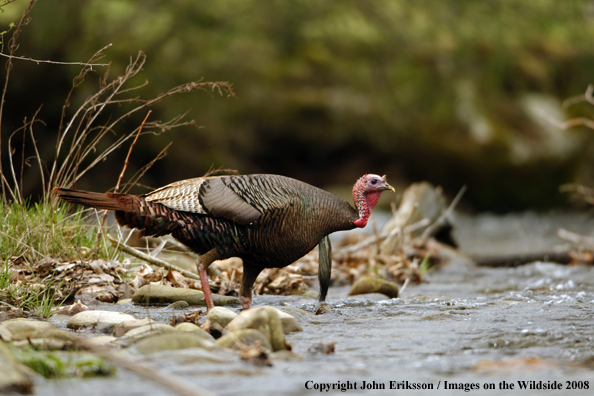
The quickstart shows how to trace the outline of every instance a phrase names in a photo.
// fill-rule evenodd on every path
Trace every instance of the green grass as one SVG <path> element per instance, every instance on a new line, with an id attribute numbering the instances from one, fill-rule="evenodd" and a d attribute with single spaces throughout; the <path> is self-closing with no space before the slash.
<path id="1" fill-rule="evenodd" d="M 98 238 L 99 228 L 80 212 L 71 215 L 67 214 L 67 204 L 59 204 L 55 206 L 47 204 L 26 204 L 21 205 L 17 203 L 4 204 L 0 203 L 0 257 L 3 261 L 11 257 L 21 257 L 27 262 L 34 262 L 45 258 L 80 259 L 86 258 L 113 259 L 119 258 L 118 254 L 105 238 Z"/>
<path id="2" fill-rule="evenodd" d="M 35 282 L 19 282 L 15 280 L 15 263 L 27 266 L 35 276 L 35 263 L 42 260 L 57 258 L 64 260 L 103 259 L 122 260 L 122 254 L 115 250 L 103 236 L 97 236 L 100 228 L 81 212 L 69 216 L 66 204 L 51 205 L 47 204 L 22 205 L 18 203 L 4 204 L 0 203 L 0 305 L 22 308 L 32 314 L 44 317 L 49 317 L 53 308 L 60 305 L 54 294 L 49 291 L 53 288 L 60 289 L 64 280 L 60 280 L 51 275 L 42 280 L 34 278 Z"/>

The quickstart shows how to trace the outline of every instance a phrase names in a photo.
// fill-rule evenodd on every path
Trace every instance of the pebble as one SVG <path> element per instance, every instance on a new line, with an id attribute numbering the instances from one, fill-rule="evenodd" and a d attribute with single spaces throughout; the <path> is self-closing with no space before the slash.
<path id="1" fill-rule="evenodd" d="M 0 337 L 5 341 L 9 342 L 14 341 L 25 340 L 35 333 L 58 329 L 54 324 L 48 322 L 25 318 L 17 318 L 15 319 L 11 319 L 0 323 Z"/>
<path id="2" fill-rule="evenodd" d="M 143 338 L 157 334 L 172 332 L 174 332 L 177 330 L 172 326 L 167 324 L 159 323 L 151 323 L 146 325 L 134 328 L 130 330 L 125 334 L 123 338 L 131 340 L 132 338 L 136 341 Z"/>
<path id="3" fill-rule="evenodd" d="M 113 330 L 113 335 L 118 337 L 122 336 L 131 330 L 135 328 L 141 327 L 153 323 L 157 323 L 153 319 L 146 317 L 148 318 L 139 319 L 127 320 L 116 325 Z"/>
<path id="4" fill-rule="evenodd" d="M 2 342 L 0 342 L 0 394 L 10 394 L 14 393 L 27 394 L 33 394 L 33 383 L 30 377 L 26 374 L 29 370 L 17 361 L 8 347 Z"/>
<path id="5" fill-rule="evenodd" d="M 283 326 L 277 310 L 269 306 L 263 306 L 243 311 L 226 326 L 226 330 L 232 332 L 243 329 L 254 329 L 260 331 L 270 342 L 273 351 L 286 349 L 286 345 L 284 335 Z"/>
<path id="6" fill-rule="evenodd" d="M 284 335 L 293 332 L 297 332 L 302 331 L 302 328 L 298 321 L 291 315 L 281 310 L 275 308 L 280 318 L 282 324 Z"/>
<path id="7" fill-rule="evenodd" d="M 176 328 L 175 329 L 179 331 L 190 332 L 198 335 L 207 340 L 214 342 L 214 337 L 206 331 L 202 329 L 196 325 L 192 323 L 187 322 L 183 322 L 174 327 Z"/>
<path id="8" fill-rule="evenodd" d="M 85 340 L 85 344 L 88 344 L 92 346 L 103 346 L 108 345 L 112 343 L 118 339 L 115 336 L 105 335 L 103 336 L 92 337 Z"/>
<path id="9" fill-rule="evenodd" d="M 211 334 L 216 338 L 220 337 L 222 334 L 222 330 L 234 319 L 239 315 L 229 309 L 222 307 L 213 307 L 207 314 L 205 322 L 202 326 L 203 329 Z"/>
<path id="10" fill-rule="evenodd" d="M 264 347 L 270 351 L 272 351 L 272 347 L 268 338 L 258 330 L 252 329 L 242 329 L 227 333 L 215 341 L 215 345 L 222 348 L 234 348 L 237 344 L 242 345 L 254 345 L 258 344 Z"/>
<path id="11" fill-rule="evenodd" d="M 67 324 L 67 328 L 74 330 L 78 330 L 91 327 L 96 331 L 110 334 L 115 326 L 120 323 L 131 320 L 137 320 L 131 315 L 118 312 L 94 310 L 92 311 L 83 311 L 71 317 Z"/>

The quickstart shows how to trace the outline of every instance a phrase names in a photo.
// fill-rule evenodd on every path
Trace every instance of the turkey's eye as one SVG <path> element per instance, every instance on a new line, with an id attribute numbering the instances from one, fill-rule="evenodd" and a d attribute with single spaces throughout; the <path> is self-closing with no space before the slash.
<path id="1" fill-rule="evenodd" d="M 371 184 L 375 185 L 377 183 L 377 179 L 372 179 L 371 182 Z"/>

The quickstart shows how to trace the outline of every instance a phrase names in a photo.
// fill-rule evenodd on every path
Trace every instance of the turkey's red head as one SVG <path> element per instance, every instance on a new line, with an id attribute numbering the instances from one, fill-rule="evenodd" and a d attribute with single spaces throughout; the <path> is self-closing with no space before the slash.
<path id="1" fill-rule="evenodd" d="M 395 189 L 386 182 L 386 176 L 381 176 L 373 174 L 367 174 L 358 179 L 353 188 L 353 199 L 356 207 L 359 213 L 359 218 L 353 224 L 358 227 L 365 228 L 372 210 L 377 203 L 383 191 L 390 190 L 394 193 Z"/>

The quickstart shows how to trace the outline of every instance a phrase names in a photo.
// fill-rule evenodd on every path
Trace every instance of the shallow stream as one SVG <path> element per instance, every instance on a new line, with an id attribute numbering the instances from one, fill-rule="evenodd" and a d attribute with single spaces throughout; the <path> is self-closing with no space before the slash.
<path id="1" fill-rule="evenodd" d="M 387 300 L 375 295 L 345 298 L 349 288 L 331 288 L 329 298 L 330 314 L 296 316 L 304 331 L 286 336 L 298 358 L 273 358 L 273 367 L 257 367 L 225 355 L 207 362 L 197 350 L 174 351 L 155 355 L 143 360 L 190 385 L 220 395 L 318 395 L 322 386 L 357 386 L 344 392 L 349 394 L 388 395 L 396 392 L 419 395 L 453 394 L 524 395 L 588 395 L 594 393 L 594 270 L 588 266 L 571 266 L 538 262 L 511 268 L 468 267 L 455 263 L 428 274 L 426 283 L 408 287 L 398 299 Z M 115 377 L 78 380 L 44 381 L 36 384 L 36 395 L 170 395 L 172 391 L 120 368 Z M 303 297 L 255 296 L 254 305 L 292 306 L 314 313 L 317 304 Z M 116 309 L 141 317 L 150 316 L 159 322 L 168 322 L 173 314 L 179 315 L 179 311 L 140 307 L 128 304 L 123 306 L 105 305 L 98 309 Z M 335 343 L 335 354 L 313 354 L 306 351 L 318 341 Z M 468 230 L 461 248 L 473 246 L 481 236 Z M 561 385 L 563 390 L 537 388 Z M 466 227 L 483 227 L 487 225 L 466 223 Z M 515 240 L 513 233 L 497 232 Z M 364 383 L 377 389 L 360 389 Z"/>

